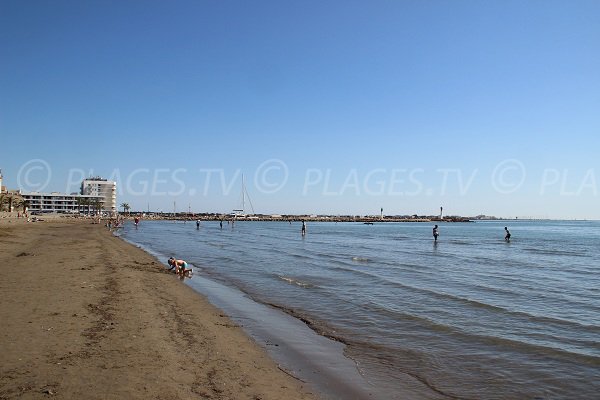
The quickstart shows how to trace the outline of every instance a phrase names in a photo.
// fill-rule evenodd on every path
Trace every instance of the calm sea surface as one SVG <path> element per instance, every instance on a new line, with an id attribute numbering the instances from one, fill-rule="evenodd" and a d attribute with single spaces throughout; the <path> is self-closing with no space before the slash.
<path id="1" fill-rule="evenodd" d="M 196 267 L 196 273 L 241 289 L 257 301 L 272 304 L 310 321 L 316 330 L 346 343 L 346 355 L 355 360 L 368 382 L 385 389 L 391 399 L 407 377 L 427 387 L 430 395 L 418 395 L 424 398 L 499 399 L 600 399 L 600 222 L 525 221 L 440 224 L 440 240 L 434 245 L 431 235 L 432 223 L 382 223 L 371 225 L 348 223 L 308 223 L 306 237 L 300 236 L 300 223 L 266 222 L 236 222 L 234 227 L 225 223 L 221 230 L 218 222 L 203 222 L 198 230 L 193 222 L 143 221 L 137 230 L 129 223 L 122 234 L 126 239 L 151 250 L 185 259 Z M 510 244 L 503 241 L 505 224 L 513 235 Z"/>

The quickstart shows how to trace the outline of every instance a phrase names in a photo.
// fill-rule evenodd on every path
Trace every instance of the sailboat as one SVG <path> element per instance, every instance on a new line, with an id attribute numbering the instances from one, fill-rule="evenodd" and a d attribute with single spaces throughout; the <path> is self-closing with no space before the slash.
<path id="1" fill-rule="evenodd" d="M 255 212 L 251 200 L 246 187 L 244 175 L 242 173 L 242 186 L 241 190 L 240 201 L 241 207 L 233 210 L 232 216 L 237 217 L 245 217 L 249 214 L 246 213 L 246 201 L 250 204 L 251 214 L 252 216 Z"/>

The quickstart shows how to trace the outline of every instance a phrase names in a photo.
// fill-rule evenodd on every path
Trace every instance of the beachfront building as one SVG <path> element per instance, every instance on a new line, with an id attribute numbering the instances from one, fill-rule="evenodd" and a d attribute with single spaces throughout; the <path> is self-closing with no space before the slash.
<path id="1" fill-rule="evenodd" d="M 7 204 L 8 211 L 12 211 L 17 207 L 22 207 L 30 212 L 53 213 L 86 213 L 91 214 L 108 213 L 112 213 L 116 212 L 116 183 L 108 180 L 97 177 L 84 180 L 81 186 L 82 193 L 74 193 L 68 194 L 56 192 L 47 193 L 37 192 L 27 192 L 20 190 L 8 190 L 2 184 L 2 173 L 0 169 L 0 185 L 2 197 L 2 202 L 0 202 L 0 210 Z"/>
<path id="2" fill-rule="evenodd" d="M 104 205 L 102 196 L 95 196 L 75 194 L 66 194 L 55 192 L 50 193 L 30 192 L 21 192 L 20 195 L 24 201 L 28 202 L 27 210 L 30 212 L 55 213 L 94 213 L 102 210 Z"/>
<path id="3" fill-rule="evenodd" d="M 116 182 L 99 177 L 91 177 L 82 181 L 81 188 L 81 195 L 86 196 L 97 196 L 102 197 L 103 211 L 113 213 L 117 212 L 116 187 Z"/>

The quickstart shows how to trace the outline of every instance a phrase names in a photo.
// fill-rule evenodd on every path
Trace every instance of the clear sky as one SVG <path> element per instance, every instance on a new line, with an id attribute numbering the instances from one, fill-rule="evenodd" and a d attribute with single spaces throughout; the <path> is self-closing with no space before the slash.
<path id="1" fill-rule="evenodd" d="M 239 207 L 242 173 L 256 213 L 378 214 L 381 206 L 386 214 L 436 214 L 442 205 L 446 214 L 600 219 L 600 42 L 600 1 L 199 1 L 5 1 L 0 1 L 0 160 L 5 186 L 27 190 L 74 192 L 81 177 L 92 174 L 117 179 L 120 203 L 127 202 L 135 209 L 172 210 L 174 200 L 178 210 L 228 212 Z"/>

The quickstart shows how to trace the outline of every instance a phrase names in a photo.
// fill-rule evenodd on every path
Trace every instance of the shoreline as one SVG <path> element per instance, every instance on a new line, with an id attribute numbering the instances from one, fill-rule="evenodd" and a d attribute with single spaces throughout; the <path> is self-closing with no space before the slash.
<path id="1" fill-rule="evenodd" d="M 339 338 L 319 331 L 311 321 L 286 308 L 274 304 L 261 302 L 239 288 L 194 272 L 194 278 L 184 280 L 197 294 L 219 309 L 225 312 L 229 318 L 239 325 L 278 365 L 297 379 L 314 387 L 323 398 L 332 399 L 355 399 L 388 398 L 390 394 L 383 392 L 369 382 L 360 371 L 356 360 L 346 355 L 347 343 Z M 169 256 L 134 242 L 121 235 L 116 236 L 158 259 L 165 259 Z M 190 264 L 195 271 L 202 270 L 201 266 Z"/>
<path id="2" fill-rule="evenodd" d="M 313 384 L 323 397 L 335 399 L 353 399 L 422 398 L 433 399 L 450 398 L 415 375 L 405 371 L 394 379 L 396 383 L 391 386 L 380 377 L 369 373 L 358 358 L 351 356 L 351 347 L 354 343 L 309 315 L 305 315 L 290 308 L 262 299 L 226 280 L 217 279 L 212 275 L 196 274 L 197 270 L 206 268 L 199 259 L 193 260 L 194 278 L 185 280 L 187 284 L 193 287 L 198 293 L 220 309 L 225 311 L 229 317 L 241 325 L 247 333 L 260 343 L 275 360 L 300 379 Z M 160 259 L 167 259 L 169 254 L 148 245 L 149 241 L 135 242 L 133 233 L 139 231 L 130 226 L 131 239 L 126 236 L 127 229 L 120 231 L 119 235 L 122 239 Z M 271 323 L 274 314 L 284 315 L 287 320 L 284 326 Z M 257 310 L 261 315 L 258 323 L 248 316 L 257 311 L 255 307 L 270 309 L 267 313 Z M 240 308 L 237 299 L 231 300 L 232 296 L 248 298 Z M 215 286 L 226 287 L 226 293 L 221 289 L 211 290 Z M 309 332 L 299 338 L 296 331 Z M 325 346 L 319 342 L 328 342 Z M 322 357 L 326 353 L 328 357 Z"/>
<path id="3" fill-rule="evenodd" d="M 0 328 L 0 353 L 4 354 L 0 366 L 0 398 L 16 398 L 26 394 L 30 398 L 54 397 L 59 398 L 192 398 L 317 399 L 314 389 L 283 369 L 234 322 L 190 287 L 182 284 L 149 253 L 109 233 L 103 226 L 84 221 L 61 220 L 36 223 L 0 223 L 0 285 L 3 295 L 0 301 L 0 316 L 4 322 Z"/>

